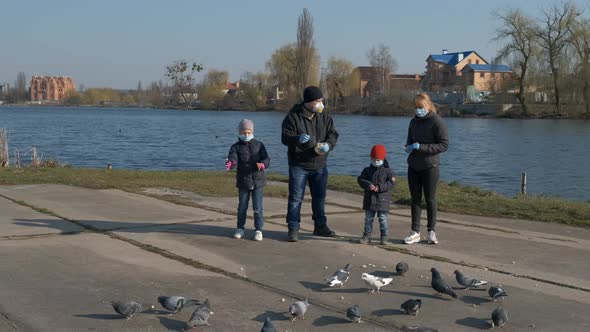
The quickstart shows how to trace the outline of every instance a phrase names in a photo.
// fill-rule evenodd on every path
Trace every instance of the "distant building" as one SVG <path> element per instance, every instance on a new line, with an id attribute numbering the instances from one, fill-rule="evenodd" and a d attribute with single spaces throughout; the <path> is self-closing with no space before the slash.
<path id="1" fill-rule="evenodd" d="M 474 86 L 476 90 L 494 92 L 500 90 L 508 83 L 512 80 L 513 74 L 512 70 L 508 66 L 499 64 L 469 64 L 462 69 L 462 74 L 464 83 L 464 86 Z"/>
<path id="2" fill-rule="evenodd" d="M 378 77 L 378 73 L 377 68 L 370 66 L 359 66 L 354 68 L 351 74 L 351 95 L 354 96 L 368 97 L 372 95 L 375 89 L 375 81 Z"/>
<path id="3" fill-rule="evenodd" d="M 10 89 L 10 85 L 7 83 L 3 83 L 5 84 L 0 84 L 0 100 L 5 98 L 9 93 Z"/>
<path id="4" fill-rule="evenodd" d="M 512 70 L 508 67 L 504 65 L 498 64 L 491 65 L 475 51 L 467 51 L 450 53 L 444 48 L 441 54 L 430 54 L 426 60 L 427 64 L 423 87 L 428 91 L 458 91 L 465 92 L 471 86 L 480 91 L 490 91 L 497 90 L 501 81 L 512 75 Z M 468 78 L 463 76 L 468 74 Z"/>
<path id="5" fill-rule="evenodd" d="M 31 101 L 59 101 L 63 99 L 68 91 L 72 90 L 75 91 L 75 82 L 71 77 L 57 76 L 33 76 L 31 80 L 30 89 L 30 97 Z"/>
<path id="6" fill-rule="evenodd" d="M 489 64 L 486 60 L 474 51 L 468 51 L 448 53 L 444 48 L 441 54 L 430 54 L 427 59 L 425 89 L 429 91 L 450 90 L 454 90 L 463 89 L 463 81 L 460 77 L 462 74 L 462 69 L 469 64 Z"/>
<path id="7" fill-rule="evenodd" d="M 391 91 L 400 90 L 419 90 L 421 85 L 421 81 L 424 75 L 414 74 L 390 74 L 390 87 Z"/>

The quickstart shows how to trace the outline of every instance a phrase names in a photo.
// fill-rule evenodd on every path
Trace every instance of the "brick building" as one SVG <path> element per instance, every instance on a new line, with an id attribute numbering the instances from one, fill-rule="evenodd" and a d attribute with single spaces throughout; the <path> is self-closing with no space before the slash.
<path id="1" fill-rule="evenodd" d="M 75 90 L 75 82 L 71 77 L 57 76 L 33 76 L 31 80 L 30 89 L 30 97 L 31 101 L 57 101 L 62 100 L 65 96 L 67 91 L 71 90 Z"/>
<path id="2" fill-rule="evenodd" d="M 508 66 L 499 64 L 500 65 L 492 64 L 493 65 L 485 64 L 469 64 L 462 69 L 462 74 L 465 86 L 473 86 L 480 91 L 488 91 L 493 92 L 500 91 L 513 81 L 512 79 L 513 75 L 512 71 Z"/>

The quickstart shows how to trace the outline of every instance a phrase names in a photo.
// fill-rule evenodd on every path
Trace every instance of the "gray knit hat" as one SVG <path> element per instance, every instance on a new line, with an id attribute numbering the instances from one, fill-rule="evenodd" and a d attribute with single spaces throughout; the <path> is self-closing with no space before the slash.
<path id="1" fill-rule="evenodd" d="M 252 120 L 246 119 L 244 119 L 240 121 L 239 126 L 238 128 L 240 132 L 245 130 L 249 130 L 254 131 L 254 124 Z"/>

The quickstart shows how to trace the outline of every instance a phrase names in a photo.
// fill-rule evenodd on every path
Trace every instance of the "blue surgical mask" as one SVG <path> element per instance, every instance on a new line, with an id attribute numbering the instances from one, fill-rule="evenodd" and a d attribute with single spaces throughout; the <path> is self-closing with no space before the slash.
<path id="1" fill-rule="evenodd" d="M 416 116 L 420 117 L 421 118 L 427 115 L 428 111 L 424 108 L 418 108 L 414 111 L 416 112 Z"/>
<path id="2" fill-rule="evenodd" d="M 238 135 L 238 138 L 243 141 L 246 142 L 247 142 L 253 139 L 254 137 L 254 135 Z"/>
<path id="3" fill-rule="evenodd" d="M 372 158 L 371 162 L 371 166 L 372 165 L 376 167 L 379 167 L 383 165 L 384 161 L 382 160 L 375 159 L 374 161 Z"/>

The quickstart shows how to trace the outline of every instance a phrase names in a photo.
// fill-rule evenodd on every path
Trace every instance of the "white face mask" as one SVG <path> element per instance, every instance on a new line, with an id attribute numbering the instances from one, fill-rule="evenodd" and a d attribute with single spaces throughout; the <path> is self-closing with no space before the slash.
<path id="1" fill-rule="evenodd" d="M 254 137 L 254 135 L 252 134 L 250 135 L 238 135 L 238 138 L 241 140 L 245 142 L 247 142 L 253 139 Z"/>
<path id="2" fill-rule="evenodd" d="M 424 108 L 417 108 L 415 111 L 417 116 L 421 118 L 427 115 L 428 111 Z"/>
<path id="3" fill-rule="evenodd" d="M 376 159 L 372 159 L 371 161 L 371 165 L 376 166 L 374 167 L 379 167 L 383 165 L 384 161 L 382 160 Z"/>
<path id="4" fill-rule="evenodd" d="M 319 113 L 321 113 L 323 111 L 324 107 L 323 102 L 318 102 L 320 103 L 316 103 L 313 107 L 313 111 Z"/>

